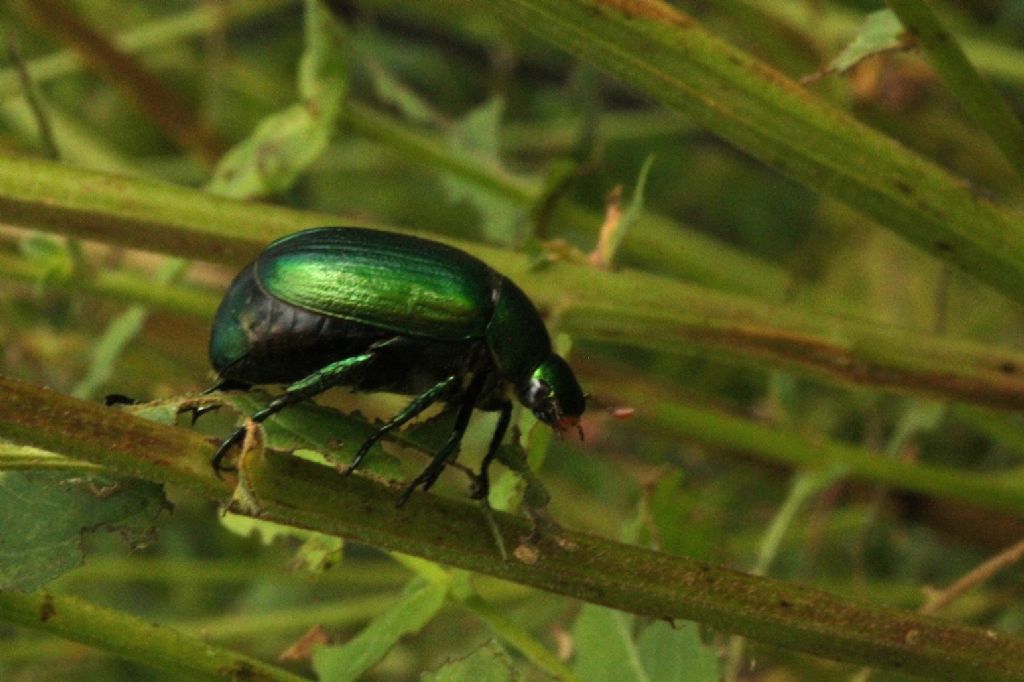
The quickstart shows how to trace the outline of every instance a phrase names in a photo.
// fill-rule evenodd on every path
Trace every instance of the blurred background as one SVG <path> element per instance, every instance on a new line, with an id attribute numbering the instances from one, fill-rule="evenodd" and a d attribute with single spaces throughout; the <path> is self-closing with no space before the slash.
<path id="1" fill-rule="evenodd" d="M 0 63 L 0 154 L 56 158 L 75 166 L 208 189 L 221 194 L 332 213 L 346 219 L 517 249 L 542 260 L 587 260 L 616 191 L 630 212 L 615 266 L 643 270 L 802 315 L 807 311 L 899 330 L 909 338 L 966 339 L 984 348 L 1022 350 L 1020 306 L 908 244 L 847 206 L 792 182 L 685 119 L 497 17 L 484 3 L 450 0 L 328 2 L 341 46 L 311 85 L 296 78 L 310 33 L 302 2 L 286 0 L 171 0 L 160 2 L 6 2 L 0 9 L 6 48 Z M 1024 431 L 1019 414 L 837 381 L 680 339 L 676 347 L 578 336 L 560 325 L 558 306 L 543 306 L 547 321 L 592 398 L 582 442 L 529 431 L 525 446 L 541 457 L 552 517 L 569 527 L 911 610 L 925 604 L 924 588 L 941 588 L 1024 536 L 1021 516 L 838 471 L 796 468 L 765 446 L 729 447 L 713 436 L 722 423 L 779 428 L 792 438 L 781 449 L 873 454 L 896 461 L 1020 480 Z M 194 392 L 212 383 L 206 351 L 210 319 L 173 292 L 215 302 L 234 274 L 233 268 L 45 235 L 5 224 L 0 231 L 0 373 L 97 401 L 114 392 L 149 401 Z M 162 516 L 156 540 L 132 552 L 115 536 L 90 535 L 85 564 L 52 587 L 273 660 L 315 623 L 342 643 L 391 605 L 412 573 L 373 548 L 349 545 L 311 569 L 301 567 L 303 540 L 257 533 L 221 518 L 215 505 L 168 490 L 175 512 Z M 1020 178 L 949 93 L 919 51 L 879 46 L 843 70 L 829 66 L 857 37 L 880 2 L 845 0 L 682 0 L 674 4 L 722 37 L 960 177 L 977 195 L 1019 211 Z M 1024 105 L 1024 4 L 1007 0 L 932 3 L 973 60 L 1017 111 Z M 0 624 L 0 676 L 5 680 L 60 679 L 72 663 L 80 679 L 165 679 L 97 651 Z M 474 614 L 449 605 L 419 633 L 403 639 L 364 679 L 403 680 L 465 654 L 493 636 Z M 700 630 L 721 675 L 757 680 L 866 679 L 859 669 L 753 644 L 742 650 L 719 632 Z M 493 580 L 478 579 L 478 589 L 512 621 L 562 658 L 570 657 L 579 603 Z M 1020 568 L 1009 568 L 948 606 L 939 615 L 1012 632 L 1024 627 Z M 224 155 L 233 148 L 237 165 L 263 124 L 308 124 L 309 138 L 286 156 L 293 165 L 267 183 L 242 186 Z M 74 283 L 100 272 L 150 284 L 168 293 L 164 306 L 92 294 Z M 374 417 L 392 413 L 405 399 L 334 392 L 321 402 Z M 332 84 L 345 93 L 326 130 L 297 114 Z M 478 416 L 463 448 L 468 454 L 484 449 L 493 422 Z M 18 70 L 21 62 L 51 129 L 48 143 Z M 205 417 L 198 428 L 223 435 L 234 415 Z M 442 492 L 465 495 L 464 478 L 448 474 Z M 419 456 L 394 447 L 394 454 L 420 466 Z M 516 658 L 530 680 L 546 675 Z M 308 660 L 284 664 L 308 673 Z"/>

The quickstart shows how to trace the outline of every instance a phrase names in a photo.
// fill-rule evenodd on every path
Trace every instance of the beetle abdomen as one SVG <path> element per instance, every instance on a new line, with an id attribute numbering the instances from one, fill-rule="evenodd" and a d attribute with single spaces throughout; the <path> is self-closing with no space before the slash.
<path id="1" fill-rule="evenodd" d="M 418 393 L 452 374 L 461 374 L 487 361 L 481 340 L 451 342 L 403 336 L 390 331 L 309 311 L 279 300 L 263 291 L 254 277 L 254 267 L 250 264 L 235 277 L 216 315 L 210 345 L 211 364 L 220 376 L 252 384 L 292 383 L 335 361 L 364 353 L 385 341 L 390 342 L 379 350 L 377 359 L 355 372 L 345 384 L 364 391 L 384 391 L 406 394 Z"/>
<path id="2" fill-rule="evenodd" d="M 216 315 L 210 342 L 210 357 L 213 368 L 223 377 L 251 383 L 288 383 L 299 379 L 335 360 L 362 353 L 374 343 L 393 336 L 390 332 L 342 319 L 329 317 L 293 306 L 266 294 L 255 281 L 252 264 L 235 278 Z"/>

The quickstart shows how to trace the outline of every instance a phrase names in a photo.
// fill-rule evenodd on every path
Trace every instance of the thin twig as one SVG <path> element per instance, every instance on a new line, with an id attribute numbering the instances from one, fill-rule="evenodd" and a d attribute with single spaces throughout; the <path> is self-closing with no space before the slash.
<path id="1" fill-rule="evenodd" d="M 919 614 L 930 615 L 950 604 L 971 589 L 985 582 L 1004 569 L 1024 559 L 1024 539 L 990 558 L 964 575 L 953 583 L 944 589 L 927 594 L 927 602 L 919 610 Z"/>
<path id="2" fill-rule="evenodd" d="M 46 157 L 52 160 L 60 160 L 61 156 L 55 139 L 49 117 L 34 86 L 26 65 L 21 55 L 15 36 L 10 33 L 6 33 L 6 48 L 10 59 L 17 73 L 22 88 L 23 94 L 29 105 L 38 127 L 39 138 Z"/>

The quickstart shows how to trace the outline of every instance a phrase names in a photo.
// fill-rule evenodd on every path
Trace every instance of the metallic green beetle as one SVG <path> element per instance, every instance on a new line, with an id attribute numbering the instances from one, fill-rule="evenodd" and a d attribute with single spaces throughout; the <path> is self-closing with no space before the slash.
<path id="1" fill-rule="evenodd" d="M 397 501 L 400 506 L 418 486 L 428 490 L 457 451 L 474 408 L 500 413 L 472 495 L 482 499 L 488 492 L 488 469 L 509 425 L 513 396 L 558 432 L 578 427 L 585 405 L 584 395 L 568 363 L 552 351 L 551 340 L 535 307 L 514 283 L 467 253 L 429 240 L 369 229 L 326 227 L 302 231 L 275 241 L 235 277 L 216 314 L 210 341 L 211 363 L 221 379 L 211 390 L 247 389 L 256 384 L 288 383 L 286 391 L 251 418 L 258 423 L 286 407 L 341 385 L 364 391 L 383 391 L 416 396 L 408 406 L 379 428 L 360 448 L 347 471 L 357 468 L 372 445 L 440 400 L 458 409 L 453 433 L 425 470 L 411 482 Z M 228 450 L 245 436 L 241 427 L 222 443 L 211 463 L 219 473 Z"/>

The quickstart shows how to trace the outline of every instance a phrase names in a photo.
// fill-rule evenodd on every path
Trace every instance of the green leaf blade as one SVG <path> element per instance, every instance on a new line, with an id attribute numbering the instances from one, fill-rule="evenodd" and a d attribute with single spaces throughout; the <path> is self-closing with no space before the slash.
<path id="1" fill-rule="evenodd" d="M 150 534 L 153 519 L 166 505 L 161 485 L 130 479 L 111 481 L 96 477 L 72 477 L 65 471 L 13 471 L 0 474 L 0 590 L 32 591 L 81 564 L 83 560 L 81 542 L 84 534 L 98 530 L 118 530 L 131 542 L 140 542 Z"/>
<path id="2" fill-rule="evenodd" d="M 313 667 L 323 682 L 344 682 L 358 679 L 384 657 L 387 652 L 404 636 L 417 632 L 437 614 L 445 603 L 448 587 L 447 583 L 430 583 L 417 579 L 411 582 L 402 597 L 387 611 L 376 618 L 354 638 L 342 646 L 320 648 L 313 654 Z"/>
<path id="3" fill-rule="evenodd" d="M 661 621 L 657 621 L 645 628 L 637 639 L 637 647 L 641 661 L 652 682 L 717 682 L 720 678 L 719 662 L 714 650 L 704 645 L 701 641 L 697 625 L 691 621 L 676 625 Z"/>
<path id="4" fill-rule="evenodd" d="M 461 682 L 471 680 L 475 682 L 516 682 L 525 678 L 515 667 L 513 662 L 503 648 L 494 641 L 489 641 L 464 658 L 448 662 L 435 672 L 425 674 L 420 678 L 425 682 Z"/>
<path id="5" fill-rule="evenodd" d="M 581 610 L 572 630 L 576 649 L 575 673 L 580 679 L 595 682 L 652 682 L 641 662 L 632 634 L 635 617 L 619 611 L 587 603 Z"/>

